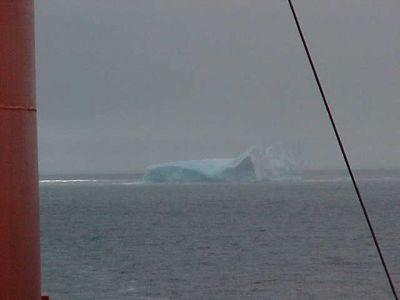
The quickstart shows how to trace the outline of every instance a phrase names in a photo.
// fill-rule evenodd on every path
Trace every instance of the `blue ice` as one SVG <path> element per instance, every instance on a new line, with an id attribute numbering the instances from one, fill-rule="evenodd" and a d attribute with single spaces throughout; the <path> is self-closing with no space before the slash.
<path id="1" fill-rule="evenodd" d="M 268 180 L 274 180 L 298 178 L 300 174 L 298 160 L 291 152 L 279 145 L 264 149 L 259 147 L 253 147 L 238 157 L 234 158 L 208 159 L 180 161 L 170 162 L 158 164 L 147 167 L 144 177 L 144 182 L 149 183 L 162 183 L 181 182 L 185 183 L 192 182 L 248 182 Z"/>

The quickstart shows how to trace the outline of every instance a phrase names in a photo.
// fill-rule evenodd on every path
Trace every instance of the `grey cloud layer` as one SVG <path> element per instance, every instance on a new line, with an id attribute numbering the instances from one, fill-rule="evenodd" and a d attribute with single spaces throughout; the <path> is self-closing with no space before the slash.
<path id="1" fill-rule="evenodd" d="M 151 163 L 168 160 L 234 156 L 253 144 L 268 144 L 280 141 L 303 143 L 305 163 L 312 168 L 340 167 L 342 163 L 319 98 L 287 5 L 286 1 L 177 1 L 121 1 L 89 0 L 83 1 L 37 0 L 36 10 L 40 166 L 42 172 L 77 172 L 136 171 Z M 400 7 L 395 1 L 327 1 L 305 0 L 296 2 L 300 17 L 349 152 L 356 166 L 400 166 L 400 135 L 399 126 L 400 98 L 400 22 L 397 17 Z"/>

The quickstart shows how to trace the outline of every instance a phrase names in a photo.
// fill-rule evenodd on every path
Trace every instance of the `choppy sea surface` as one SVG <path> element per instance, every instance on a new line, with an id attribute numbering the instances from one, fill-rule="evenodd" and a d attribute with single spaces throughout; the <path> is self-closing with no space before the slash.
<path id="1" fill-rule="evenodd" d="M 393 298 L 360 208 L 347 176 L 342 172 L 307 172 L 303 181 L 269 182 L 241 184 L 141 184 L 139 175 L 64 175 L 42 176 L 40 185 L 41 209 L 42 285 L 53 299 L 282 299 L 389 299 Z M 400 170 L 368 170 L 357 172 L 361 191 L 396 286 L 400 290 Z"/>

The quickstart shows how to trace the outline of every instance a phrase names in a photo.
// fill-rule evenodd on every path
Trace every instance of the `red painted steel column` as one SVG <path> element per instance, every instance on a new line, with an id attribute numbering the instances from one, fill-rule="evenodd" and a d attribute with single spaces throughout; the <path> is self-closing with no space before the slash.
<path id="1" fill-rule="evenodd" d="M 33 0 L 0 0 L 0 300 L 40 300 L 39 222 L 38 215 L 37 141 L 36 122 L 34 68 L 34 45 Z"/>

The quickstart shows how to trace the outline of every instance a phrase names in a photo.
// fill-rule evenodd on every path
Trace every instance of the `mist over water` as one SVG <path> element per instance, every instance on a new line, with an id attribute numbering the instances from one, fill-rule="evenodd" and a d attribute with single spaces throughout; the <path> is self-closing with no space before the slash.
<path id="1" fill-rule="evenodd" d="M 42 175 L 40 179 L 40 186 L 58 186 L 69 185 L 88 186 L 131 185 L 138 185 L 157 186 L 157 184 L 144 182 L 143 179 L 144 173 L 123 173 L 121 174 L 74 174 L 66 175 L 64 174 Z M 287 184 L 294 183 L 319 183 L 350 182 L 350 178 L 348 174 L 347 170 L 303 170 L 301 174 L 301 180 L 296 177 L 295 180 L 287 180 L 286 178 L 272 180 L 277 183 L 282 182 Z M 363 183 L 372 182 L 379 183 L 392 182 L 394 183 L 400 181 L 400 169 L 365 169 L 361 170 L 355 170 L 356 180 Z M 174 182 L 168 184 L 179 186 L 186 183 L 172 183 Z M 189 183 L 201 185 L 202 181 L 195 183 Z M 268 184 L 268 181 L 263 182 Z M 260 181 L 261 185 L 263 181 Z"/>

